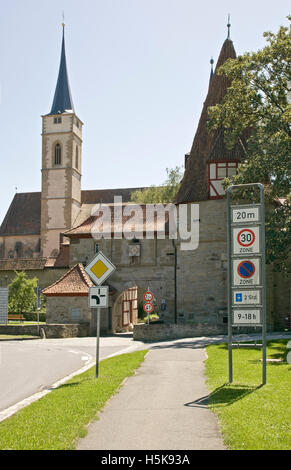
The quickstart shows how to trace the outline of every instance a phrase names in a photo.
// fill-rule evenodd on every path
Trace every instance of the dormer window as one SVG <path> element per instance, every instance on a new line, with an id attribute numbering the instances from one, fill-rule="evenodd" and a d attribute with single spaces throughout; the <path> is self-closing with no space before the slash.
<path id="1" fill-rule="evenodd" d="M 209 199 L 215 199 L 222 198 L 225 193 L 222 184 L 223 179 L 227 177 L 231 177 L 235 175 L 237 171 L 237 167 L 238 163 L 229 161 L 222 161 L 218 162 L 212 162 L 208 164 L 208 169 L 209 191 Z"/>
<path id="2" fill-rule="evenodd" d="M 61 151 L 61 146 L 58 142 L 55 146 L 54 151 L 54 165 L 61 165 L 62 158 Z"/>

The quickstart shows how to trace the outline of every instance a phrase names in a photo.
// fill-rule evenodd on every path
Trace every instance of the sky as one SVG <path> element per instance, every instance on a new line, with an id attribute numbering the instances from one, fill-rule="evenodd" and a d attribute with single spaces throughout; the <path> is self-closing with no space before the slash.
<path id="1" fill-rule="evenodd" d="M 62 14 L 64 10 L 67 63 L 71 90 L 76 114 L 83 122 L 82 189 L 97 189 L 147 186 L 161 184 L 166 178 L 166 169 L 184 165 L 184 154 L 190 150 L 208 87 L 211 56 L 216 61 L 227 34 L 227 15 L 231 15 L 231 35 L 237 54 L 260 49 L 265 46 L 264 31 L 277 32 L 280 25 L 287 25 L 288 0 L 200 1 L 186 0 L 52 0 L 48 2 L 36 0 L 0 0 L 1 7 L 0 30 L 0 115 L 1 145 L 0 224 L 16 192 L 41 191 L 41 116 L 50 112 L 59 68 L 62 31 Z"/>

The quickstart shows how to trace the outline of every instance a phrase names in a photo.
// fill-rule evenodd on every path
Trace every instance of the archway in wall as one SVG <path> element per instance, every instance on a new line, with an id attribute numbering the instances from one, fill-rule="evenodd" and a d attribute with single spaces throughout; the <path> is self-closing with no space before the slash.
<path id="1" fill-rule="evenodd" d="M 139 305 L 143 305 L 144 299 L 144 295 L 147 289 L 140 287 L 138 285 L 125 289 L 117 298 L 113 306 L 112 313 L 112 328 L 113 332 L 130 331 L 132 330 L 133 325 L 138 323 L 138 311 Z"/>

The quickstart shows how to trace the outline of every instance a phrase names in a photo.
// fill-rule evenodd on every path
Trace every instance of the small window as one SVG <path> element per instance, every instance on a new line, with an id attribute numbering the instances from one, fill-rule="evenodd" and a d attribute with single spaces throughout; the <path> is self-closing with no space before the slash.
<path id="1" fill-rule="evenodd" d="M 54 164 L 57 165 L 61 165 L 61 158 L 62 160 L 61 151 L 61 147 L 59 143 L 58 142 L 55 146 L 54 155 Z"/>
<path id="2" fill-rule="evenodd" d="M 95 242 L 94 249 L 95 254 L 97 254 L 99 251 L 99 245 L 96 243 Z"/>
<path id="3" fill-rule="evenodd" d="M 54 124 L 57 124 L 62 122 L 62 118 L 60 117 L 55 117 L 54 120 Z"/>
<path id="4" fill-rule="evenodd" d="M 225 167 L 223 168 L 218 167 L 217 172 L 218 179 L 223 178 L 227 177 L 226 176 L 226 169 Z"/>
<path id="5" fill-rule="evenodd" d="M 75 161 L 75 168 L 77 168 L 78 170 L 79 164 L 79 157 L 78 146 L 76 146 Z"/>
<path id="6" fill-rule="evenodd" d="M 71 313 L 71 321 L 75 322 L 79 322 L 81 318 L 81 312 L 80 308 L 72 308 Z"/>
<path id="7" fill-rule="evenodd" d="M 231 177 L 235 175 L 237 171 L 237 162 L 230 162 L 226 161 L 224 162 L 209 163 L 209 195 L 210 199 L 215 199 L 223 197 L 225 193 L 222 183 L 223 179 L 227 177 Z"/>

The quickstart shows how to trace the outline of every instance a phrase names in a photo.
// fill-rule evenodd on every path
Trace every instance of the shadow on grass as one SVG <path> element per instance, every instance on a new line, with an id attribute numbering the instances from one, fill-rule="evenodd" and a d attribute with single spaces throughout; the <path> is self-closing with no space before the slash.
<path id="1" fill-rule="evenodd" d="M 256 386 L 250 386 L 227 384 L 225 384 L 219 387 L 211 393 L 192 402 L 184 404 L 184 406 L 191 407 L 195 407 L 206 408 L 210 405 L 223 406 L 228 406 L 250 394 L 262 387 L 262 385 Z"/>

